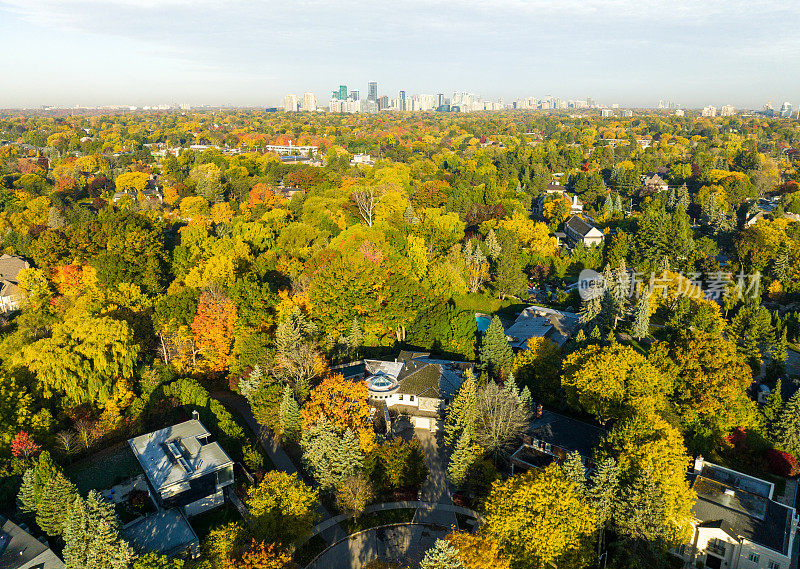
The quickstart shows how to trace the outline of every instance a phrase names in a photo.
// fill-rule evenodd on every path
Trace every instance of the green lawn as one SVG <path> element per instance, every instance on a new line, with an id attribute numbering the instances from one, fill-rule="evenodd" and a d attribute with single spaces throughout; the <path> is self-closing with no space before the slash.
<path id="1" fill-rule="evenodd" d="M 139 464 L 127 444 L 122 444 L 111 452 L 99 451 L 89 458 L 67 468 L 66 472 L 68 477 L 77 487 L 83 495 L 90 490 L 103 490 L 111 487 L 142 472 Z"/>

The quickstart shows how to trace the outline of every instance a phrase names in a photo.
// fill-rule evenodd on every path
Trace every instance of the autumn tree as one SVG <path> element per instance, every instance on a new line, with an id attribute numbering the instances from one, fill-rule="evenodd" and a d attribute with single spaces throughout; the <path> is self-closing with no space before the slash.
<path id="1" fill-rule="evenodd" d="M 474 441 L 478 416 L 477 401 L 477 385 L 472 371 L 468 370 L 464 372 L 462 383 L 451 404 L 447 407 L 444 427 L 446 444 L 451 447 L 466 433 L 468 441 Z"/>
<path id="2" fill-rule="evenodd" d="M 420 569 L 465 569 L 460 560 L 457 549 L 449 542 L 443 539 L 437 539 L 433 546 L 425 552 L 419 566 Z"/>
<path id="3" fill-rule="evenodd" d="M 197 313 L 191 325 L 194 336 L 194 341 L 200 352 L 208 369 L 214 372 L 224 371 L 229 365 L 234 332 L 237 316 L 236 305 L 221 292 L 214 289 L 206 289 L 201 295 L 197 307 Z"/>
<path id="4" fill-rule="evenodd" d="M 239 559 L 227 559 L 223 564 L 222 569 L 289 569 L 294 567 L 291 556 L 280 544 L 260 542 L 253 540 L 252 544 L 245 551 Z"/>
<path id="5" fill-rule="evenodd" d="M 248 489 L 247 505 L 252 517 L 254 533 L 259 538 L 272 542 L 291 543 L 308 535 L 317 517 L 315 509 L 318 493 L 306 485 L 294 474 L 290 475 L 279 471 L 270 471 L 265 476 L 261 483 Z"/>
<path id="6" fill-rule="evenodd" d="M 370 420 L 372 408 L 369 402 L 368 388 L 365 382 L 348 379 L 339 374 L 325 378 L 316 388 L 311 391 L 310 398 L 301 411 L 303 422 L 303 429 L 308 430 L 324 416 L 332 425 L 343 430 L 350 429 L 356 436 L 363 452 L 369 452 L 375 444 L 375 434 Z"/>
<path id="7" fill-rule="evenodd" d="M 549 339 L 540 337 L 531 337 L 526 344 L 526 349 L 521 350 L 515 355 L 512 370 L 519 382 L 530 389 L 533 395 L 537 400 L 547 402 L 556 402 L 559 396 L 560 386 L 559 374 L 561 363 L 561 349 L 556 343 Z"/>
<path id="8" fill-rule="evenodd" d="M 487 385 L 480 389 L 477 396 L 477 406 L 478 418 L 476 426 L 476 440 L 485 450 L 497 459 L 506 455 L 511 449 L 529 426 L 530 411 L 524 403 L 512 392 L 497 385 L 494 381 L 490 381 Z"/>
<path id="9" fill-rule="evenodd" d="M 341 481 L 338 486 L 336 492 L 336 503 L 338 510 L 358 516 L 362 514 L 366 506 L 371 502 L 374 497 L 372 486 L 369 481 L 362 475 L 355 475 L 347 478 Z"/>
<path id="10" fill-rule="evenodd" d="M 486 535 L 463 532 L 450 533 L 446 538 L 458 553 L 458 557 L 465 569 L 510 569 L 510 562 L 496 541 Z"/>
<path id="11" fill-rule="evenodd" d="M 590 538 L 596 527 L 593 509 L 578 497 L 574 483 L 566 478 L 560 466 L 553 464 L 540 471 L 533 471 L 512 477 L 505 481 L 495 483 L 485 503 L 485 523 L 481 533 L 496 541 L 513 563 L 531 562 L 540 567 L 553 563 L 560 565 L 559 560 L 584 556 L 588 548 Z"/>

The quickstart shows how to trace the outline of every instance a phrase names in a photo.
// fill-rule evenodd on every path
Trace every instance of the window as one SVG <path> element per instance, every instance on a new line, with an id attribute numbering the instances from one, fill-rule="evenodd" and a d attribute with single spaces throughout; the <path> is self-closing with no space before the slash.
<path id="1" fill-rule="evenodd" d="M 768 567 L 768 569 L 780 569 L 780 564 L 777 562 L 773 560 L 769 560 Z"/>
<path id="2" fill-rule="evenodd" d="M 754 563 L 758 563 L 760 558 L 759 554 L 751 552 L 749 555 L 749 561 L 750 561 Z"/>
<path id="3" fill-rule="evenodd" d="M 403 394 L 399 394 L 398 397 L 400 401 L 403 401 L 404 397 Z"/>
<path id="4" fill-rule="evenodd" d="M 723 541 L 716 538 L 709 540 L 707 547 L 707 551 L 714 554 L 724 557 L 726 549 L 726 543 Z"/>
<path id="5" fill-rule="evenodd" d="M 410 401 L 413 402 L 415 397 L 412 394 L 409 398 Z"/>

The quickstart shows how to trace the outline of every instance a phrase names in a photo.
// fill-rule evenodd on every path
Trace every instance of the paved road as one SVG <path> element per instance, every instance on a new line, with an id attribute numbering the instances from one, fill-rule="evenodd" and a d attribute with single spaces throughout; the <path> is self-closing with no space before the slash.
<path id="1" fill-rule="evenodd" d="M 416 567 L 428 549 L 433 546 L 435 540 L 446 536 L 448 531 L 418 524 L 404 524 L 370 529 L 340 541 L 327 550 L 305 568 L 308 569 L 361 569 L 363 565 L 377 558 L 399 561 L 405 566 Z"/>
<path id="2" fill-rule="evenodd" d="M 452 505 L 451 492 L 446 470 L 448 462 L 448 454 L 445 449 L 443 434 L 435 434 L 426 429 L 416 429 L 415 433 L 421 442 L 429 472 L 429 476 L 421 492 L 421 501 L 431 504 L 431 506 L 421 507 L 416 511 L 413 521 L 417 523 L 424 523 L 457 528 L 457 521 L 454 513 L 435 507 L 439 504 Z"/>
<path id="3" fill-rule="evenodd" d="M 228 392 L 216 392 L 212 395 L 229 408 L 238 413 L 256 435 L 276 469 L 290 474 L 295 473 L 302 478 L 302 476 L 291 459 L 286 453 L 268 428 L 258 423 L 253 414 L 248 401 L 242 396 Z M 335 524 L 319 534 L 331 545 L 347 536 L 347 534 L 339 525 Z M 332 517 L 331 513 L 320 503 L 317 508 L 321 521 Z"/>

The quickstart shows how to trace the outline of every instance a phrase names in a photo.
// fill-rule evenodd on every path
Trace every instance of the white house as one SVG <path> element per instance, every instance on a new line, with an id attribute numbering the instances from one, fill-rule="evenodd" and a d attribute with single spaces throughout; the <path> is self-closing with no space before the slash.
<path id="1" fill-rule="evenodd" d="M 471 363 L 436 359 L 426 353 L 410 352 L 402 352 L 396 361 L 365 360 L 366 376 L 370 400 L 385 403 L 388 409 L 408 414 L 415 428 L 426 428 L 434 431 L 440 428 L 441 414 L 444 408 L 454 397 L 461 385 L 464 371 L 473 367 Z"/>
<path id="2" fill-rule="evenodd" d="M 565 227 L 565 232 L 568 239 L 574 244 L 581 241 L 587 248 L 593 245 L 599 245 L 603 243 L 604 234 L 591 223 L 588 217 L 578 215 L 574 215 L 567 220 Z"/>
<path id="3" fill-rule="evenodd" d="M 689 476 L 692 487 L 697 494 L 698 499 L 693 509 L 693 530 L 690 542 L 680 547 L 675 553 L 684 561 L 686 567 L 703 567 L 713 569 L 790 569 L 793 543 L 798 523 L 798 517 L 794 508 L 773 500 L 774 484 L 706 461 L 700 456 L 695 461 L 693 470 Z"/>

